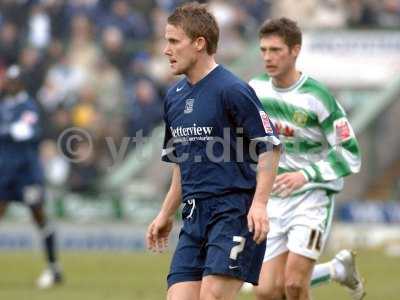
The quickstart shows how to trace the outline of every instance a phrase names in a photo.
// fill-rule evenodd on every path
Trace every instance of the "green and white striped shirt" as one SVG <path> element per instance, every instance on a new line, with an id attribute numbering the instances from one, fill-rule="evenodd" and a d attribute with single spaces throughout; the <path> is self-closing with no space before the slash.
<path id="1" fill-rule="evenodd" d="M 334 192 L 340 191 L 343 187 L 343 177 L 360 171 L 361 161 L 359 147 L 352 128 L 343 109 L 326 87 L 314 79 L 302 74 L 299 80 L 288 89 L 281 89 L 274 86 L 271 79 L 267 74 L 251 79 L 250 84 L 256 92 L 271 120 L 277 129 L 284 146 L 284 150 L 279 165 L 279 173 L 300 171 L 307 176 L 309 182 L 291 195 L 296 195 L 311 189 L 321 188 Z"/>

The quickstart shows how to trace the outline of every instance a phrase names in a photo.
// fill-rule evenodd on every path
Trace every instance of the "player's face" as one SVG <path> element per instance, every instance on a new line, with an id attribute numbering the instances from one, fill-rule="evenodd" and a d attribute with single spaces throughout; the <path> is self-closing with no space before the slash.
<path id="1" fill-rule="evenodd" d="M 164 53 L 168 58 L 173 75 L 187 74 L 196 62 L 197 58 L 197 51 L 193 44 L 193 42 L 186 34 L 183 29 L 179 26 L 174 26 L 167 23 L 165 36 L 167 43 L 165 48 Z"/>
<path id="2" fill-rule="evenodd" d="M 295 63 L 300 50 L 300 45 L 296 45 L 291 50 L 281 37 L 274 35 L 270 36 L 260 38 L 260 48 L 262 56 L 264 62 L 264 66 L 268 75 L 274 78 L 282 78 L 291 71 L 295 67 Z"/>

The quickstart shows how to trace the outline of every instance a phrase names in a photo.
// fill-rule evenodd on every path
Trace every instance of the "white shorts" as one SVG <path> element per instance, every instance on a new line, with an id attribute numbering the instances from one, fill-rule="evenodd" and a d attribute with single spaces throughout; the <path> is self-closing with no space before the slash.
<path id="1" fill-rule="evenodd" d="M 330 232 L 333 214 L 334 202 L 333 195 L 327 195 L 326 190 L 312 190 L 296 196 L 285 198 L 278 198 L 272 197 L 269 201 L 267 208 L 269 219 L 270 230 L 267 237 L 267 243 L 264 261 L 265 262 L 285 252 L 289 251 L 309 258 L 317 261 L 324 247 Z"/>

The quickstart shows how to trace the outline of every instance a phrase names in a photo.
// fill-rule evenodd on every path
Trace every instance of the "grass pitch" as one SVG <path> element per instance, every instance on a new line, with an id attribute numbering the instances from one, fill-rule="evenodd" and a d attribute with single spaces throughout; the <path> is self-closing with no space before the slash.
<path id="1" fill-rule="evenodd" d="M 128 300 L 154 300 L 165 299 L 165 278 L 168 268 L 170 256 L 168 254 L 134 253 L 86 252 L 77 253 L 65 252 L 61 254 L 61 259 L 65 273 L 65 282 L 62 286 L 49 290 L 41 291 L 36 289 L 35 281 L 44 266 L 40 253 L 22 252 L 11 253 L 7 252 L 0 252 L 0 299 L 9 300 Z M 387 257 L 380 252 L 364 251 L 359 251 L 358 260 L 360 269 L 366 279 L 367 285 L 367 300 L 400 300 L 400 257 Z M 322 286 L 313 290 L 314 300 L 341 300 L 349 299 L 344 289 L 338 285 L 333 283 L 328 286 Z M 254 299 L 251 295 L 241 295 L 238 299 L 243 300 Z"/>

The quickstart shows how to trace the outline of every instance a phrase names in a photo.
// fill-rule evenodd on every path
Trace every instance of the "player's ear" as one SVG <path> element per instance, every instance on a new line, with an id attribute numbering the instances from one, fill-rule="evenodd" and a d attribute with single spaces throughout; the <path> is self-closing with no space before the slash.
<path id="1" fill-rule="evenodd" d="M 291 47 L 291 52 L 295 55 L 293 56 L 298 57 L 301 49 L 301 45 L 299 44 L 297 44 Z"/>
<path id="2" fill-rule="evenodd" d="M 201 36 L 195 39 L 194 44 L 195 48 L 199 51 L 203 51 L 201 50 L 206 49 L 206 43 L 207 43 L 205 38 Z"/>

